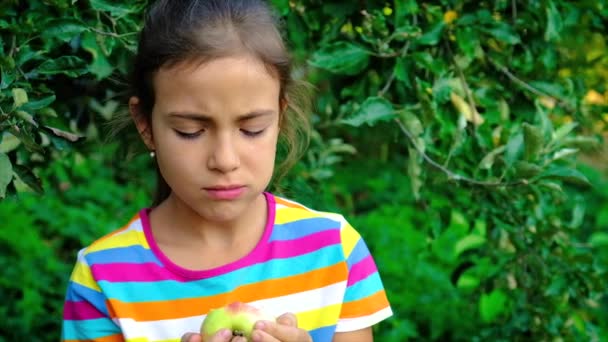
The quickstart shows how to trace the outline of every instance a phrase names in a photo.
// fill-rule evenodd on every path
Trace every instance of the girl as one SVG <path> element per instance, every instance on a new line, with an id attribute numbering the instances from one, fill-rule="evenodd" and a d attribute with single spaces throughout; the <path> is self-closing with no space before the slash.
<path id="1" fill-rule="evenodd" d="M 262 0 L 160 0 L 149 9 L 141 35 L 132 73 L 133 95 L 129 101 L 131 117 L 158 168 L 158 195 L 152 206 L 141 210 L 122 228 L 98 240 L 80 252 L 67 290 L 62 337 L 66 341 L 201 341 L 202 337 L 196 333 L 208 311 L 235 301 L 247 302 L 278 318 L 275 322 L 261 321 L 256 323 L 252 336 L 253 341 L 328 341 L 343 342 L 372 341 L 372 326 L 392 314 L 374 262 L 363 240 L 341 215 L 316 211 L 265 191 L 274 175 L 293 162 L 302 149 L 301 137 L 308 133 L 306 116 L 293 101 L 293 81 L 290 74 L 290 61 L 270 8 Z M 224 328 L 205 342 L 243 340 Z M 285 159 L 274 170 L 277 146 L 285 146 Z"/>

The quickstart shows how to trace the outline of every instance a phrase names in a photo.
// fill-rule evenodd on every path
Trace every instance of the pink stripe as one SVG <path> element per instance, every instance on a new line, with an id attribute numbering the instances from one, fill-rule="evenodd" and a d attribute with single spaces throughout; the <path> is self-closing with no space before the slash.
<path id="1" fill-rule="evenodd" d="M 338 230 L 330 230 L 310 235 L 296 240 L 280 241 L 274 241 L 268 244 L 266 248 L 257 248 L 245 258 L 233 263 L 212 270 L 200 271 L 189 271 L 185 276 L 183 271 L 178 274 L 169 269 L 154 263 L 137 264 L 133 263 L 117 263 L 92 265 L 91 270 L 94 276 L 98 281 L 121 282 L 135 281 L 140 282 L 150 282 L 167 280 L 182 281 L 187 281 L 194 277 L 199 278 L 213 277 L 256 264 L 266 262 L 275 259 L 291 258 L 313 252 L 321 248 L 341 243 Z"/>
<path id="2" fill-rule="evenodd" d="M 355 284 L 360 281 L 377 272 L 377 268 L 371 255 L 368 256 L 352 266 L 349 273 L 349 277 L 347 285 L 348 286 Z"/>
<path id="3" fill-rule="evenodd" d="M 66 301 L 64 308 L 64 315 L 63 313 L 64 320 L 80 320 L 95 319 L 105 317 L 105 315 L 95 308 L 91 303 L 84 301 L 72 302 L 74 301 Z"/>

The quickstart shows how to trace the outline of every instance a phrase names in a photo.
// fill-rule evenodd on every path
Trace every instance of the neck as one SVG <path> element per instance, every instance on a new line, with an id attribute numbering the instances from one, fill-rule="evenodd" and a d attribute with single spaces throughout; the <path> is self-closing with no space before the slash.
<path id="1" fill-rule="evenodd" d="M 266 200 L 264 195 L 260 194 L 243 214 L 231 220 L 224 220 L 218 221 L 208 220 L 173 194 L 152 211 L 150 221 L 154 221 L 153 228 L 155 236 L 159 242 L 181 245 L 201 245 L 228 248 L 244 241 L 258 241 L 265 228 L 267 219 Z"/>

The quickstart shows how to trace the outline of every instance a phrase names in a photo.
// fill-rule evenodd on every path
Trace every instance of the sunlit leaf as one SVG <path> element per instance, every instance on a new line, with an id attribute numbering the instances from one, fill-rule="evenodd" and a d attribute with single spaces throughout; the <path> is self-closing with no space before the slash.
<path id="1" fill-rule="evenodd" d="M 379 121 L 385 121 L 395 117 L 395 113 L 392 104 L 386 99 L 379 97 L 368 97 L 361 105 L 358 111 L 352 116 L 341 121 L 344 123 L 353 126 L 358 127 L 365 124 L 372 126 Z"/>
<path id="2" fill-rule="evenodd" d="M 524 144 L 524 156 L 528 161 L 535 160 L 544 146 L 544 141 L 542 131 L 538 127 L 531 125 L 527 123 L 523 123 L 522 126 L 523 130 Z"/>
<path id="3" fill-rule="evenodd" d="M 547 19 L 547 25 L 545 31 L 544 37 L 546 41 L 559 41 L 561 33 L 563 26 L 561 15 L 555 5 L 553 1 L 549 0 L 545 6 L 546 13 Z"/>
<path id="4" fill-rule="evenodd" d="M 345 74 L 349 75 L 358 73 L 368 65 L 369 59 L 369 53 L 361 47 L 352 43 L 344 41 L 340 41 L 325 46 L 319 50 L 315 52 L 309 62 L 313 66 L 339 74 Z"/>
<path id="5" fill-rule="evenodd" d="M 454 252 L 457 257 L 464 252 L 468 250 L 477 248 L 482 246 L 487 242 L 485 237 L 478 235 L 472 234 L 464 237 L 457 241 L 454 247 Z"/>
<path id="6" fill-rule="evenodd" d="M 582 185 L 586 186 L 590 184 L 590 183 L 586 176 L 576 169 L 564 167 L 557 167 L 546 170 L 534 178 L 539 179 L 554 179 L 578 185 Z"/>
<path id="7" fill-rule="evenodd" d="M 4 198 L 6 194 L 6 188 L 10 183 L 13 177 L 13 170 L 11 162 L 8 156 L 4 153 L 0 153 L 0 198 Z"/>
<path id="8" fill-rule="evenodd" d="M 496 289 L 488 294 L 482 294 L 479 301 L 479 309 L 481 318 L 483 322 L 488 323 L 494 322 L 497 318 L 508 310 L 508 305 L 509 300 L 506 294 L 502 290 Z"/>
<path id="9" fill-rule="evenodd" d="M 28 96 L 26 91 L 22 88 L 14 88 L 11 90 L 13 97 L 14 108 L 15 107 L 17 108 L 28 102 Z"/>

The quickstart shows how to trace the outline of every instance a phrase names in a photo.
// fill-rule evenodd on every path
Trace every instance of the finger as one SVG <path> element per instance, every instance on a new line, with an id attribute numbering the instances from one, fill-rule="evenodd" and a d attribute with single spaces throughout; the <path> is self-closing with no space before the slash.
<path id="1" fill-rule="evenodd" d="M 221 329 L 209 338 L 203 338 L 200 334 L 190 333 L 183 336 L 181 342 L 232 342 L 232 332 L 228 329 Z M 183 338 L 188 334 L 188 340 Z"/>
<path id="2" fill-rule="evenodd" d="M 200 334 L 192 333 L 185 333 L 181 338 L 181 342 L 201 342 L 202 340 L 202 338 Z"/>
<path id="3" fill-rule="evenodd" d="M 255 329 L 252 335 L 254 341 L 267 342 L 283 341 L 298 342 L 307 342 L 312 341 L 311 337 L 305 330 L 296 328 L 298 327 L 280 324 L 268 321 L 260 321 L 255 324 Z M 295 320 L 290 321 L 295 324 Z"/>
<path id="4" fill-rule="evenodd" d="M 297 318 L 293 313 L 285 313 L 277 318 L 277 323 L 288 326 L 294 327 L 298 327 Z"/>

